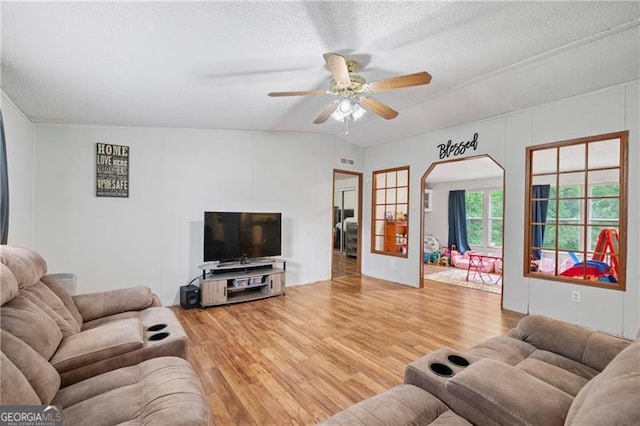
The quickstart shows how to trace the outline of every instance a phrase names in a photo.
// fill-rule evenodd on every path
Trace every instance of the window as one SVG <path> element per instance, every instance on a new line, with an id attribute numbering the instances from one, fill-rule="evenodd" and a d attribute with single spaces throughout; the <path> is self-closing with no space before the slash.
<path id="1" fill-rule="evenodd" d="M 465 204 L 467 228 L 467 239 L 469 244 L 477 246 L 483 245 L 483 221 L 484 201 L 483 192 L 473 191 L 465 191 Z"/>
<path id="2" fill-rule="evenodd" d="M 467 232 L 467 238 L 470 245 L 480 247 L 502 247 L 503 241 L 503 189 L 488 189 L 476 191 L 465 191 L 465 201 Z"/>
<path id="3" fill-rule="evenodd" d="M 525 251 L 525 276 L 544 276 L 549 279 L 621 290 L 625 290 L 626 240 L 626 190 L 628 133 L 626 131 L 531 147 L 527 147 L 527 199 Z"/>
<path id="4" fill-rule="evenodd" d="M 382 170 L 373 172 L 373 189 L 372 252 L 403 257 L 408 257 L 408 223 L 409 201 L 409 166 L 397 168 Z"/>

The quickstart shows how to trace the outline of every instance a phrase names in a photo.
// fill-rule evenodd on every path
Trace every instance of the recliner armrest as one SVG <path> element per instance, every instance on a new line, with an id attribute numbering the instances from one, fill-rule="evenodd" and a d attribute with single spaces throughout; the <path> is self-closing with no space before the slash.
<path id="1" fill-rule="evenodd" d="M 63 340 L 50 361 L 51 365 L 60 373 L 75 369 L 121 355 L 143 347 L 144 343 L 142 328 L 139 319 L 131 318 L 114 322 L 72 335 Z"/>
<path id="2" fill-rule="evenodd" d="M 475 424 L 542 425 L 546 426 L 563 424 L 573 400 L 570 395 L 515 367 L 490 359 L 482 359 L 463 370 L 447 381 L 445 388 L 452 400 L 449 404 L 455 411 Z"/>
<path id="3" fill-rule="evenodd" d="M 137 286 L 124 289 L 118 289 L 104 292 L 92 293 L 74 296 L 73 299 L 82 317 L 84 322 L 128 311 L 139 311 L 151 307 L 154 303 L 154 296 L 150 288 L 146 286 Z"/>

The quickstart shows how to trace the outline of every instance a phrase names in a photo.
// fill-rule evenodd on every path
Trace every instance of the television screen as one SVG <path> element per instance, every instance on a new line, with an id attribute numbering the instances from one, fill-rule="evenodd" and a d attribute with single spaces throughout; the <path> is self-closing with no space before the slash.
<path id="1" fill-rule="evenodd" d="M 272 256 L 277 256 L 281 254 L 281 213 L 225 212 L 204 212 L 204 249 L 203 258 L 205 262 L 212 261 L 232 261 Z"/>

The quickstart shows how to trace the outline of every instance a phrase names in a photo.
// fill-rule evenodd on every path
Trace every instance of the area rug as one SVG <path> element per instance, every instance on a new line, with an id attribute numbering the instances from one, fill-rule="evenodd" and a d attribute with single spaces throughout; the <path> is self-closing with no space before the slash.
<path id="1" fill-rule="evenodd" d="M 429 274 L 424 276 L 425 279 L 459 286 L 493 293 L 500 294 L 502 289 L 502 280 L 495 284 L 500 276 L 495 274 L 482 273 L 485 282 L 483 283 L 478 273 L 471 272 L 469 275 L 469 281 L 466 281 L 467 271 L 465 270 L 455 268 L 451 268 L 440 272 Z"/>

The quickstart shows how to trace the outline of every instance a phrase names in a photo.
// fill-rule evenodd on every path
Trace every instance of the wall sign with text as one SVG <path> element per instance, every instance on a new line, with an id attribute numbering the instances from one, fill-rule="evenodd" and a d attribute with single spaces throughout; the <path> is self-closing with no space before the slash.
<path id="1" fill-rule="evenodd" d="M 467 150 L 471 149 L 476 150 L 478 146 L 478 133 L 474 133 L 472 140 L 467 141 L 463 141 L 456 143 L 452 143 L 451 139 L 445 144 L 438 144 L 439 154 L 439 158 L 442 159 L 447 158 L 451 156 L 456 156 L 464 154 Z"/>
<path id="2" fill-rule="evenodd" d="M 125 146 L 101 143 L 96 143 L 96 196 L 101 197 L 129 197 L 129 147 Z"/>

